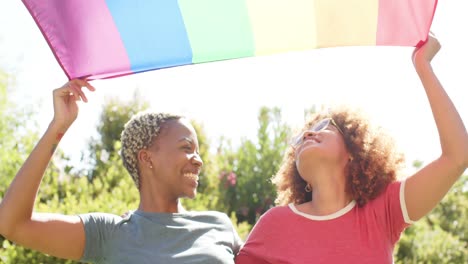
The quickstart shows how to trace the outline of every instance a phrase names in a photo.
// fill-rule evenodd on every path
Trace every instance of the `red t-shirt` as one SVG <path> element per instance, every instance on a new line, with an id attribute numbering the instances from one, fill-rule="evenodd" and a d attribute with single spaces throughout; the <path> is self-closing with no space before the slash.
<path id="1" fill-rule="evenodd" d="M 358 207 L 354 200 L 344 208 L 335 213 L 325 216 L 313 216 L 298 211 L 294 205 L 275 207 L 266 212 L 255 225 L 246 242 L 236 258 L 236 264 L 289 263 L 299 264 L 306 263 L 365 263 L 380 264 L 393 263 L 393 249 L 403 230 L 413 222 L 408 218 L 404 197 L 404 182 L 394 182 L 389 185 L 382 194 L 362 207 Z"/>

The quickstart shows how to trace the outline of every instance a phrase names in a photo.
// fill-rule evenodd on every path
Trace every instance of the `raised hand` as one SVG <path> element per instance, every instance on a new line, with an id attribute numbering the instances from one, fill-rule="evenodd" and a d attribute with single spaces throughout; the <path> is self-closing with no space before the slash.
<path id="1" fill-rule="evenodd" d="M 426 43 L 420 47 L 415 49 L 412 56 L 413 62 L 416 65 L 420 63 L 427 62 L 431 62 L 432 60 L 438 52 L 440 50 L 441 46 L 439 42 L 436 37 L 432 34 L 430 34 Z"/>
<path id="2" fill-rule="evenodd" d="M 95 91 L 95 88 L 85 80 L 75 79 L 68 82 L 61 87 L 54 90 L 53 93 L 54 115 L 53 123 L 59 127 L 64 131 L 67 130 L 77 117 L 79 110 L 78 106 L 77 101 L 87 102 L 88 100 L 82 89 L 84 86 L 90 91 Z"/>

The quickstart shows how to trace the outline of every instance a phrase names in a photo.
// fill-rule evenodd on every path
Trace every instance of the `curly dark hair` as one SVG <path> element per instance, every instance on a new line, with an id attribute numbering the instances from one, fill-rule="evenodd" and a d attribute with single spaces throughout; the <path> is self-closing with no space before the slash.
<path id="1" fill-rule="evenodd" d="M 379 127 L 374 127 L 370 125 L 369 119 L 360 109 L 352 109 L 347 106 L 339 106 L 334 109 L 313 115 L 306 123 L 302 129 L 303 132 L 311 126 L 311 125 L 324 118 L 331 117 L 343 132 L 345 144 L 353 160 L 349 162 L 346 169 L 347 174 L 346 183 L 346 192 L 357 202 L 358 206 L 363 206 L 369 201 L 375 198 L 387 187 L 389 183 L 396 181 L 398 172 L 402 167 L 405 160 L 403 153 L 397 151 L 394 140 Z M 286 151 L 283 161 L 277 174 L 272 178 L 272 182 L 276 185 L 278 197 L 275 202 L 280 205 L 286 205 L 290 203 L 301 204 L 312 200 L 312 192 L 305 192 L 306 181 L 302 179 L 297 169 L 295 159 L 295 152 L 293 147 L 289 147 Z"/>

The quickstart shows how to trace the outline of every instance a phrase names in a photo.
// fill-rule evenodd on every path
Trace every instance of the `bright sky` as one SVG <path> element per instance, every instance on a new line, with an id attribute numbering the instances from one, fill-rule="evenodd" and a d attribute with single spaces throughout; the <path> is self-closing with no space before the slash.
<path id="1" fill-rule="evenodd" d="M 426 97 L 413 68 L 410 57 L 413 49 L 406 47 L 346 47 L 314 50 L 307 52 L 259 57 L 172 68 L 106 80 L 92 81 L 98 91 L 88 96 L 90 103 L 82 106 L 79 118 L 65 136 L 60 147 L 77 161 L 80 156 L 80 151 L 94 131 L 105 97 L 117 96 L 123 99 L 130 98 L 136 89 L 151 103 L 152 108 L 158 111 L 178 112 L 204 123 L 206 130 L 214 145 L 221 134 L 237 143 L 242 138 L 255 138 L 257 130 L 257 116 L 260 106 L 281 107 L 286 122 L 293 126 L 302 126 L 304 109 L 314 105 L 325 105 L 333 103 L 346 103 L 365 109 L 378 124 L 384 126 L 396 138 L 400 148 L 405 152 L 408 161 L 421 160 L 428 162 L 440 153 L 438 137 Z M 0 68 L 17 78 L 14 87 L 9 92 L 10 98 L 21 106 L 33 106 L 43 132 L 53 115 L 51 93 L 53 89 L 62 85 L 67 79 L 28 12 L 21 1 L 2 0 L 0 7 Z M 468 20 L 468 2 L 464 0 L 440 1 L 438 6 L 432 28 L 442 44 L 442 49 L 433 62 L 433 66 L 446 90 L 451 97 L 464 121 L 468 127 L 468 65 L 468 36 L 467 32 Z"/>

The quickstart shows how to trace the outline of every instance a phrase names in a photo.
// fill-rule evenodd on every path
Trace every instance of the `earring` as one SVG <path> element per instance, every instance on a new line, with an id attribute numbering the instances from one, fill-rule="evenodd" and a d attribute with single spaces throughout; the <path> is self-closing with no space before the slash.
<path id="1" fill-rule="evenodd" d="M 151 169 L 153 169 L 153 166 L 151 165 L 148 167 Z"/>
<path id="2" fill-rule="evenodd" d="M 305 188 L 305 191 L 309 193 L 310 192 L 312 191 L 311 187 L 309 183 L 308 182 Z"/>

